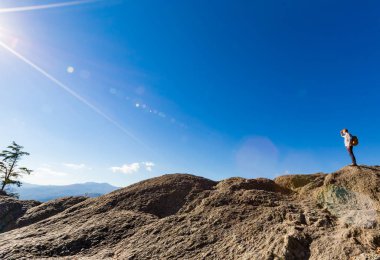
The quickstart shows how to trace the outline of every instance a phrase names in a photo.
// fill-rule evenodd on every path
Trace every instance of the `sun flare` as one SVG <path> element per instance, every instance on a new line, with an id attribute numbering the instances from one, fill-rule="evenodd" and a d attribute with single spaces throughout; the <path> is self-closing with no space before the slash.
<path id="1" fill-rule="evenodd" d="M 60 80 L 55 77 L 48 71 L 37 65 L 37 63 L 28 58 L 28 55 L 21 54 L 21 52 L 16 48 L 22 38 L 17 36 L 11 31 L 9 26 L 3 26 L 6 24 L 2 20 L 3 17 L 0 16 L 0 49 L 1 49 L 11 54 L 16 58 L 22 61 L 27 65 L 28 65 L 43 76 L 48 79 L 58 87 L 65 91 L 84 105 L 91 109 L 91 110 L 123 132 L 138 143 L 150 150 L 150 148 L 119 123 L 89 101 Z M 32 11 L 54 8 L 60 8 L 100 2 L 105 0 L 79 0 L 77 1 L 71 1 L 51 4 L 39 5 L 34 5 L 19 7 L 14 7 L 0 8 L 0 14 L 9 13 Z M 68 74 L 74 73 L 75 69 L 73 66 L 68 66 L 66 70 Z"/>
<path id="2" fill-rule="evenodd" d="M 3 13 L 9 13 L 20 12 L 33 11 L 47 9 L 65 7 L 79 5 L 93 3 L 102 1 L 104 0 L 81 0 L 77 1 L 73 1 L 57 3 L 52 4 L 36 5 L 24 6 L 20 7 L 16 7 L 0 8 L 0 14 Z"/>

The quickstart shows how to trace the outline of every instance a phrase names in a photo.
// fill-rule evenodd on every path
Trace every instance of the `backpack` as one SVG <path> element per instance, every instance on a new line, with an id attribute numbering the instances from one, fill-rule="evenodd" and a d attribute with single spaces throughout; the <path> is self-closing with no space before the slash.
<path id="1" fill-rule="evenodd" d="M 357 146 L 359 143 L 358 137 L 356 136 L 352 136 L 351 143 L 352 146 Z"/>

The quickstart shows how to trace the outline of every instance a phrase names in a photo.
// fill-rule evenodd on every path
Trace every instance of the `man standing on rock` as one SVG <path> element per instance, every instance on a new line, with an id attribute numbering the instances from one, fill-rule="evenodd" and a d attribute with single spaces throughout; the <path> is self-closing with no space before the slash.
<path id="1" fill-rule="evenodd" d="M 344 143 L 347 150 L 351 158 L 352 162 L 351 166 L 357 166 L 356 161 L 356 159 L 353 152 L 352 135 L 349 133 L 347 129 L 344 129 L 340 131 L 341 136 L 344 138 Z"/>

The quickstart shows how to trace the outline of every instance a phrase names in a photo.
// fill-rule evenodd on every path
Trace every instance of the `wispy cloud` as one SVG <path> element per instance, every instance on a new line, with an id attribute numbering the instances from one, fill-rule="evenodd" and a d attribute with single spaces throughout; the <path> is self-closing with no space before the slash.
<path id="1" fill-rule="evenodd" d="M 50 166 L 51 165 L 44 164 L 39 167 L 33 171 L 31 175 L 23 175 L 22 177 L 22 181 L 24 182 L 42 185 L 63 185 L 70 184 L 72 180 L 72 178 L 70 178 L 70 174 L 63 171 L 57 170 Z"/>
<path id="2" fill-rule="evenodd" d="M 5 13 L 22 12 L 40 10 L 47 9 L 65 7 L 86 4 L 98 2 L 103 0 L 80 0 L 78 1 L 73 1 L 57 3 L 52 4 L 38 5 L 34 5 L 18 7 L 2 8 L 0 8 L 0 13 Z"/>
<path id="3" fill-rule="evenodd" d="M 70 169 L 77 170 L 90 170 L 91 168 L 87 166 L 87 165 L 83 163 L 79 164 L 71 163 L 63 163 L 62 165 Z"/>
<path id="4" fill-rule="evenodd" d="M 152 168 L 156 165 L 152 162 L 143 162 L 142 164 L 144 165 L 146 170 L 148 171 L 152 171 Z"/>
<path id="5" fill-rule="evenodd" d="M 63 176 L 67 176 L 68 174 L 64 172 L 58 171 L 55 170 L 47 167 L 42 167 L 38 168 L 32 173 L 36 175 L 51 176 L 57 176 L 61 177 Z"/>
<path id="6" fill-rule="evenodd" d="M 151 172 L 153 168 L 156 165 L 152 162 L 134 162 L 136 163 L 126 164 L 125 164 L 121 166 L 116 166 L 109 168 L 113 171 L 111 172 L 118 172 L 126 174 L 130 174 L 135 173 L 141 170 L 142 168 L 146 170 L 147 171 Z"/>
<path id="7" fill-rule="evenodd" d="M 138 163 L 133 163 L 131 164 L 125 164 L 119 167 L 115 166 L 116 167 L 111 167 L 111 170 L 114 172 L 119 172 L 123 173 L 128 174 L 136 172 L 140 169 L 140 164 Z"/>

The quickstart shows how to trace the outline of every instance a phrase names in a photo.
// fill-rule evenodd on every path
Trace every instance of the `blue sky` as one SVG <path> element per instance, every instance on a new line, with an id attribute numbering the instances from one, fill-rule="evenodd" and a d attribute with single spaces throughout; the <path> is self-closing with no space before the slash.
<path id="1" fill-rule="evenodd" d="M 361 140 L 356 152 L 359 164 L 378 164 L 380 139 L 378 133 L 380 124 L 378 115 L 380 48 L 380 2 L 365 1 L 358 4 L 351 1 L 124 1 L 75 1 L 75 5 L 70 1 L 7 1 L 0 2 L 0 97 L 0 143 L 3 149 L 14 140 L 32 154 L 22 162 L 34 170 L 33 175 L 23 179 L 30 183 L 65 184 L 90 181 L 105 182 L 120 186 L 167 173 L 186 172 L 218 180 L 233 176 L 270 178 L 287 173 L 333 172 L 350 162 L 338 132 L 346 127 Z M 37 5 L 47 5 L 67 2 L 68 6 L 41 9 Z"/>

